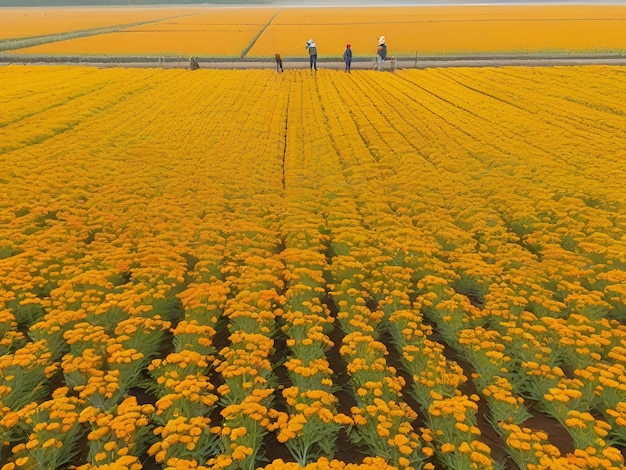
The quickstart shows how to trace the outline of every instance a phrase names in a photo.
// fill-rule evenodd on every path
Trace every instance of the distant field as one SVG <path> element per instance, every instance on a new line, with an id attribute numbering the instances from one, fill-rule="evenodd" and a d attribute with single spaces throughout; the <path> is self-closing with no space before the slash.
<path id="1" fill-rule="evenodd" d="M 322 59 L 341 55 L 347 42 L 351 42 L 355 56 L 368 57 L 375 55 L 377 37 L 385 34 L 391 55 L 402 56 L 490 52 L 514 52 L 521 53 L 541 51 L 570 53 L 626 50 L 626 5 L 498 5 L 494 6 L 419 6 L 413 7 L 275 8 L 192 7 L 182 8 L 100 8 L 11 9 L 0 17 L 0 38 L 13 40 L 10 51 L 0 39 L 0 47 L 8 53 L 42 55 L 192 55 L 203 57 L 236 57 L 259 58 L 271 56 L 277 52 L 288 58 L 305 57 L 304 44 L 309 37 L 315 39 Z M 81 37 L 65 38 L 57 36 L 63 32 L 109 27 L 104 35 L 94 31 Z M 36 45 L 19 43 L 19 39 L 50 34 Z"/>
<path id="2" fill-rule="evenodd" d="M 152 7 L 148 8 L 134 7 L 116 8 L 94 7 L 92 8 L 7 8 L 2 10 L 0 16 L 0 40 L 24 38 L 57 34 L 120 25 L 126 25 L 141 22 L 154 21 L 193 14 L 207 9 L 197 8 L 168 8 Z"/>
<path id="3" fill-rule="evenodd" d="M 336 55 L 343 52 L 346 42 L 351 42 L 355 54 L 370 56 L 375 54 L 378 36 L 385 35 L 391 52 L 396 55 L 431 54 L 458 52 L 493 51 L 626 49 L 626 7 L 552 6 L 523 5 L 519 6 L 456 6 L 379 8 L 291 9 L 281 11 L 250 51 L 251 56 L 271 55 L 272 51 L 279 50 L 288 56 L 301 55 L 307 35 L 314 38 L 322 54 Z"/>

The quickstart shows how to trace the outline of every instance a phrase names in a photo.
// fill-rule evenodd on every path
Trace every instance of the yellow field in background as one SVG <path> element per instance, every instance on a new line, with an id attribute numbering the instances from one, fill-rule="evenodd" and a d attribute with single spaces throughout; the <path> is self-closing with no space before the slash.
<path id="1" fill-rule="evenodd" d="M 316 41 L 320 56 L 341 55 L 347 42 L 351 43 L 355 55 L 375 56 L 378 36 L 385 35 L 391 55 L 411 55 L 416 53 L 435 53 L 481 51 L 571 50 L 626 49 L 626 6 L 546 6 L 526 5 L 521 6 L 453 6 L 433 7 L 339 8 L 283 9 L 249 52 L 249 56 L 267 56 L 279 51 L 286 56 L 304 56 L 304 45 L 309 36 Z"/>
<path id="2" fill-rule="evenodd" d="M 454 6 L 307 8 L 221 8 L 177 10 L 159 9 L 141 11 L 155 15 L 178 11 L 178 17 L 134 27 L 115 33 L 55 42 L 11 51 L 18 54 L 151 55 L 170 54 L 209 57 L 238 56 L 249 47 L 246 57 L 268 57 L 277 52 L 288 58 L 305 56 L 304 43 L 311 37 L 317 42 L 320 59 L 341 56 L 347 42 L 351 42 L 355 56 L 374 56 L 379 35 L 386 36 L 390 55 L 407 56 L 426 54 L 547 51 L 551 52 L 602 51 L 626 50 L 626 5 L 499 5 L 495 6 Z M 67 20 L 66 30 L 86 29 L 75 16 L 76 9 L 57 9 L 55 15 L 66 10 L 72 19 Z M 123 15 L 124 9 L 107 9 L 112 14 L 108 24 L 137 22 Z M 25 30 L 34 31 L 36 26 L 25 24 Z M 185 10 L 190 16 L 180 17 Z"/>
<path id="3" fill-rule="evenodd" d="M 224 25 L 218 30 L 191 31 L 187 30 L 181 31 L 127 31 L 77 38 L 73 40 L 44 44 L 15 52 L 49 55 L 64 54 L 109 55 L 177 55 L 208 56 L 238 56 L 241 52 L 253 39 L 258 33 L 258 29 L 240 27 L 229 25 L 227 30 Z"/>
<path id="4" fill-rule="evenodd" d="M 148 7 L 106 8 L 3 8 L 0 15 L 0 40 L 32 37 L 114 26 L 146 21 L 153 21 L 193 14 L 207 9 L 182 7 L 174 8 Z"/>
<path id="5" fill-rule="evenodd" d="M 193 14 L 169 18 L 163 21 L 153 22 L 124 29 L 118 32 L 95 36 L 91 36 L 55 43 L 44 44 L 34 48 L 37 54 L 55 54 L 59 53 L 109 55 L 157 55 L 176 54 L 223 56 L 239 56 L 242 52 L 254 39 L 277 11 L 273 9 L 261 8 L 231 9 L 213 8 L 201 14 Z"/>
<path id="6" fill-rule="evenodd" d="M 125 30 L 139 31 L 162 30 L 184 31 L 191 30 L 224 30 L 224 28 L 229 28 L 233 29 L 240 28 L 254 27 L 257 32 L 271 20 L 273 16 L 277 14 L 279 10 L 268 8 L 211 8 L 210 11 L 205 11 L 200 13 L 172 18 L 149 24 L 128 28 Z M 225 40 L 228 41 L 230 38 L 226 36 Z"/>

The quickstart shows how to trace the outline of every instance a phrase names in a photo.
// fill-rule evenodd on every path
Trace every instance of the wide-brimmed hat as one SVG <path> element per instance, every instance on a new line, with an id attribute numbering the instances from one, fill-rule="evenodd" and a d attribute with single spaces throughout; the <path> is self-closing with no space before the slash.
<path id="1" fill-rule="evenodd" d="M 378 41 L 379 45 L 385 44 L 385 38 L 386 37 L 382 36 L 380 37 L 379 37 Z"/>
<path id="2" fill-rule="evenodd" d="M 313 43 L 313 40 L 311 39 L 310 38 L 307 42 L 307 44 L 309 44 Z"/>

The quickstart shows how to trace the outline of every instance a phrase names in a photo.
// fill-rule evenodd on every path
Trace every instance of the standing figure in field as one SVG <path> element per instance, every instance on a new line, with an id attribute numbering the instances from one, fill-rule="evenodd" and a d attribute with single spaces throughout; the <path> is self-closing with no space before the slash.
<path id="1" fill-rule="evenodd" d="M 195 57 L 191 57 L 190 62 L 190 70 L 198 70 L 199 68 L 199 64 L 196 58 Z"/>
<path id="2" fill-rule="evenodd" d="M 277 72 L 279 73 L 283 72 L 283 68 L 282 59 L 280 54 L 276 53 L 275 56 L 276 63 L 277 65 Z"/>
<path id="3" fill-rule="evenodd" d="M 316 72 L 317 70 L 317 48 L 315 42 L 311 39 L 309 39 L 306 44 L 305 48 L 308 49 L 310 60 L 310 68 L 315 70 Z"/>
<path id="4" fill-rule="evenodd" d="M 377 67 L 379 71 L 382 71 L 383 67 L 383 61 L 386 59 L 387 55 L 387 47 L 384 36 L 380 36 L 378 40 L 377 59 Z"/>
<path id="5" fill-rule="evenodd" d="M 351 44 L 348 43 L 344 52 L 343 57 L 345 64 L 345 72 L 350 73 L 351 63 L 352 59 L 352 55 Z"/>

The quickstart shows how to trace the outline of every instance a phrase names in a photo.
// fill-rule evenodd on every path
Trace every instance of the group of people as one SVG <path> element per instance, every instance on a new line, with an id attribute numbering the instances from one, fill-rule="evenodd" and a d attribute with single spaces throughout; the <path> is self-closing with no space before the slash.
<path id="1" fill-rule="evenodd" d="M 381 36 L 378 40 L 376 63 L 377 70 L 382 71 L 383 63 L 387 56 L 387 49 L 385 37 Z M 306 44 L 305 48 L 308 50 L 310 61 L 310 68 L 317 71 L 317 47 L 313 39 L 309 39 Z M 343 57 L 345 64 L 345 72 L 350 73 L 352 58 L 352 53 L 351 44 L 348 43 L 344 52 Z M 283 66 L 281 54 L 276 53 L 275 56 L 277 72 L 283 72 Z M 197 60 L 195 57 L 191 57 L 190 62 L 190 70 L 196 70 L 200 68 Z"/>
<path id="2" fill-rule="evenodd" d="M 385 37 L 381 36 L 378 40 L 377 56 L 376 60 L 377 68 L 380 72 L 383 66 L 383 62 L 387 56 L 387 47 Z M 310 64 L 310 68 L 317 71 L 317 47 L 312 38 L 307 41 L 305 48 L 309 51 Z M 345 72 L 350 73 L 352 58 L 352 53 L 351 44 L 348 43 L 344 52 L 343 57 L 345 64 Z M 281 64 L 281 71 L 282 69 L 282 62 Z"/>

